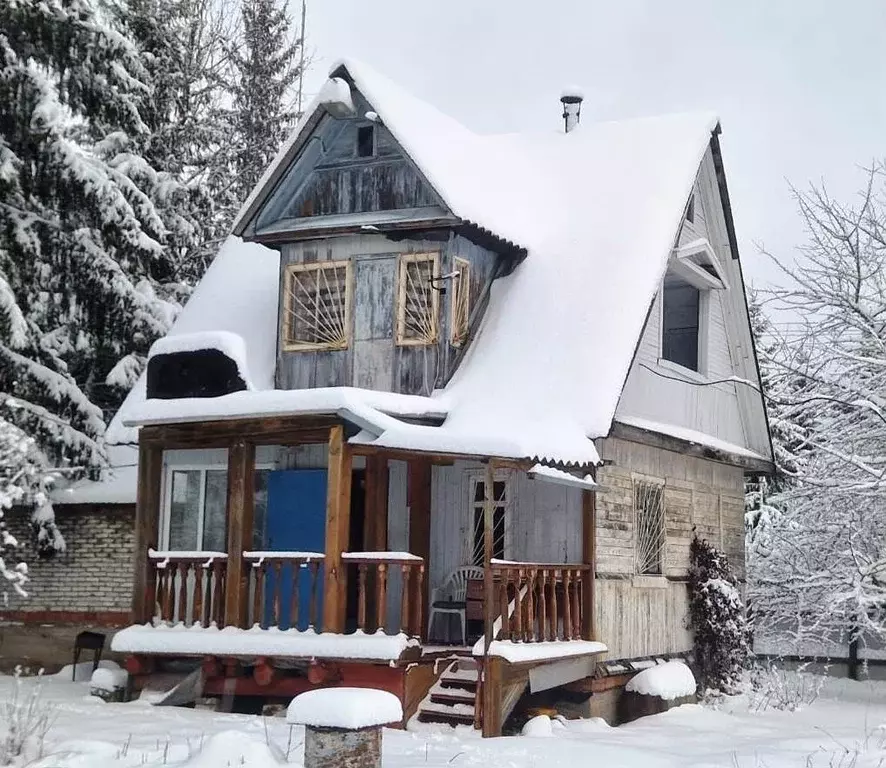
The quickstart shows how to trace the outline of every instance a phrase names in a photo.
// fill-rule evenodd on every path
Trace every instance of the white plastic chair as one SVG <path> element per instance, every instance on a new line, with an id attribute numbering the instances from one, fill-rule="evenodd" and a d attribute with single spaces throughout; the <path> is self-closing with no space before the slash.
<path id="1" fill-rule="evenodd" d="M 428 636 L 430 640 L 434 619 L 437 614 L 455 614 L 459 616 L 461 624 L 462 644 L 466 646 L 466 597 L 468 580 L 483 578 L 483 568 L 476 566 L 463 566 L 453 571 L 441 586 L 433 589 L 431 595 L 428 628 Z"/>

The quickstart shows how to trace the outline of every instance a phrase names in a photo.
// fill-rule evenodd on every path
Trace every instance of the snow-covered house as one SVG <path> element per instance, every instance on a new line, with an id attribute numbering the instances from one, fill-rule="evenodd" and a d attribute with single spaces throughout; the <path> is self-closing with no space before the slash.
<path id="1" fill-rule="evenodd" d="M 693 528 L 726 550 L 740 573 L 743 568 L 743 475 L 770 471 L 772 458 L 715 118 L 693 114 L 611 123 L 578 122 L 579 99 L 570 93 L 563 100 L 567 129 L 540 135 L 477 135 L 362 65 L 340 63 L 242 209 L 234 230 L 172 331 L 153 347 L 146 375 L 126 401 L 119 420 L 138 434 L 139 454 L 133 625 L 113 638 L 140 687 L 156 673 L 193 668 L 205 694 L 286 697 L 318 685 L 363 685 L 397 692 L 408 716 L 474 722 L 493 735 L 521 695 L 564 689 L 602 715 L 635 664 L 691 649 L 685 624 L 688 551 Z M 627 675 L 600 679 L 603 669 Z"/>

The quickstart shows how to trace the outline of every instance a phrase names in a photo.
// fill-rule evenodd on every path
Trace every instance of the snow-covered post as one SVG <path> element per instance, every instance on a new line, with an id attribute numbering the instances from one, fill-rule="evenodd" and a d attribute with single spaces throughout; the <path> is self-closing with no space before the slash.
<path id="1" fill-rule="evenodd" d="M 298 696 L 290 703 L 287 713 L 287 723 L 305 725 L 305 743 L 304 768 L 381 768 L 382 725 L 399 725 L 403 717 L 401 701 L 394 695 L 385 691 L 356 688 L 327 688 L 307 692 Z"/>

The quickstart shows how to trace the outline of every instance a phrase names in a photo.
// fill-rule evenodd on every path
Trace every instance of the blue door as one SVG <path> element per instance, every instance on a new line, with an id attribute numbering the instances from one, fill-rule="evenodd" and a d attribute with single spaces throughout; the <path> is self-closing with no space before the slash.
<path id="1" fill-rule="evenodd" d="M 268 477 L 267 521 L 266 525 L 267 547 L 268 551 L 306 551 L 323 553 L 325 549 L 327 470 L 285 470 L 271 472 Z M 301 567 L 298 580 L 299 593 L 297 618 L 291 615 L 294 574 L 291 566 L 285 566 L 281 573 L 281 613 L 279 627 L 283 629 L 295 626 L 302 630 L 309 627 L 312 579 L 310 569 L 306 566 Z M 269 571 L 266 582 L 265 609 L 266 619 L 270 624 L 273 614 L 273 597 L 276 585 L 274 574 Z M 318 625 L 322 620 L 323 577 L 321 569 L 316 586 L 316 618 Z"/>

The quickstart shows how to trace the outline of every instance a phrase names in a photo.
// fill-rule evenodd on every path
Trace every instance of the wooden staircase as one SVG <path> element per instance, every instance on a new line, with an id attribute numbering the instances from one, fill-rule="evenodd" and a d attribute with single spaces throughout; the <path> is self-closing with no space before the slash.
<path id="1" fill-rule="evenodd" d="M 477 663 L 471 658 L 463 657 L 451 662 L 431 688 L 419 706 L 416 715 L 418 722 L 427 723 L 441 723 L 453 726 L 460 725 L 474 726 L 476 698 L 479 672 Z"/>

